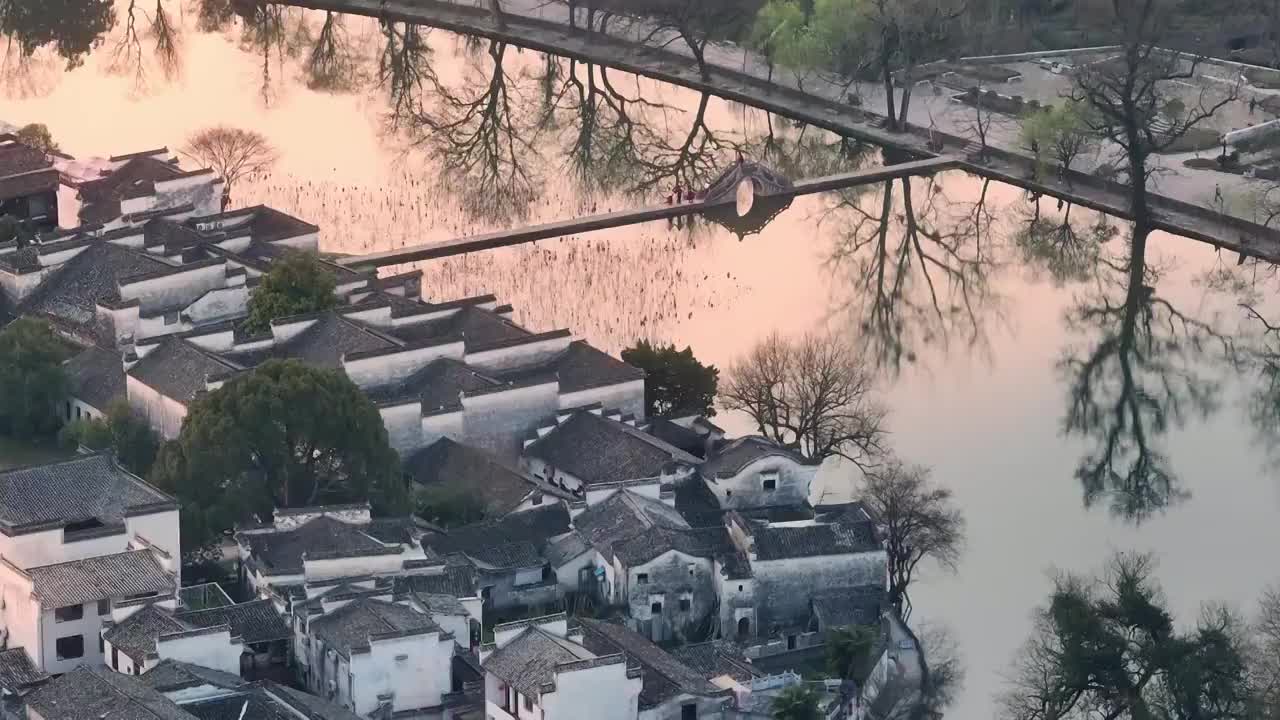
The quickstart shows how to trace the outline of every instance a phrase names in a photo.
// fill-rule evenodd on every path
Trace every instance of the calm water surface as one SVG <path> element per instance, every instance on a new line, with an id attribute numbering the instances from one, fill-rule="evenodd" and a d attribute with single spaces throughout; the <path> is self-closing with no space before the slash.
<path id="1" fill-rule="evenodd" d="M 516 320 L 535 328 L 567 327 L 612 352 L 643 336 L 691 345 L 698 357 L 723 368 L 768 333 L 799 334 L 819 327 L 850 335 L 881 367 L 894 449 L 954 489 L 969 522 L 969 546 L 955 576 L 930 571 L 914 596 L 917 618 L 951 627 L 969 674 L 955 717 L 989 718 L 1003 674 L 1029 629 L 1029 612 L 1045 599 L 1054 569 L 1089 571 L 1115 549 L 1155 550 L 1170 603 L 1182 620 L 1193 620 L 1201 601 L 1220 600 L 1247 612 L 1277 572 L 1260 562 L 1280 541 L 1278 478 L 1248 408 L 1261 389 L 1257 374 L 1227 362 L 1228 356 L 1257 342 L 1257 331 L 1237 305 L 1245 291 L 1274 292 L 1270 282 L 1223 288 L 1252 270 L 1189 240 L 1154 234 L 1145 253 L 1144 289 L 1129 287 L 1127 228 L 1075 208 L 1066 219 L 1053 200 L 1042 200 L 1038 235 L 1033 204 L 1018 190 L 952 172 L 932 179 L 893 184 L 800 199 L 760 233 L 742 239 L 715 224 L 639 226 L 423 264 L 425 293 L 434 300 L 488 291 L 515 305 Z M 629 205 L 663 196 L 675 183 L 700 185 L 742 151 L 797 176 L 879 161 L 877 152 L 695 93 L 447 35 L 397 27 L 392 38 L 370 21 L 349 17 L 325 35 L 323 15 L 289 11 L 266 47 L 235 23 L 219 32 L 198 32 L 193 8 L 170 12 L 179 43 L 168 73 L 139 14 L 142 75 L 118 54 L 123 23 L 74 71 L 44 50 L 19 67 L 11 51 L 0 101 L 0 121 L 45 123 L 72 155 L 107 155 L 181 143 L 196 128 L 222 123 L 261 130 L 282 153 L 276 172 L 235 189 L 234 204 L 268 203 L 321 225 L 324 250 L 359 253 Z M 1186 498 L 1160 509 L 1171 493 L 1156 488 L 1139 509 L 1156 508 L 1141 523 L 1112 514 L 1107 493 L 1086 509 L 1078 469 L 1094 464 L 1114 438 L 1113 466 L 1124 476 L 1137 457 L 1167 471 Z M 834 465 L 824 469 L 817 493 L 829 500 L 849 495 L 857 472 Z M 317 42 L 337 33 L 336 62 L 306 69 Z M 1143 404 L 1140 452 L 1132 416 L 1116 413 Z M 1086 424 L 1069 423 L 1072 407 L 1085 411 Z M 740 418 L 728 418 L 735 431 L 751 430 Z"/>

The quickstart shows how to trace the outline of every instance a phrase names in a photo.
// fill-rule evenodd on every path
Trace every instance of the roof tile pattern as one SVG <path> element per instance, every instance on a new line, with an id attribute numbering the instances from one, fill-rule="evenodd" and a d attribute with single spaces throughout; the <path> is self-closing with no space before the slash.
<path id="1" fill-rule="evenodd" d="M 34 593 L 47 608 L 81 604 L 109 598 L 124 598 L 152 593 L 168 593 L 176 587 L 174 576 L 160 567 L 148 549 L 101 556 L 51 565 L 32 567 L 25 571 L 32 579 Z"/>
<path id="2" fill-rule="evenodd" d="M 553 680 L 556 666 L 563 663 L 592 658 L 597 656 L 582 646 L 534 626 L 528 628 L 487 657 L 482 664 L 484 669 L 505 681 L 523 694 L 535 698 L 539 697 L 543 685 Z"/>
<path id="3" fill-rule="evenodd" d="M 580 621 L 584 632 L 583 645 L 598 655 L 625 653 L 630 665 L 642 667 L 642 687 L 639 700 L 640 709 L 652 708 L 682 694 L 709 695 L 724 694 L 700 673 L 647 639 L 623 626 L 605 621 L 582 617 Z"/>
<path id="4" fill-rule="evenodd" d="M 0 529 L 12 531 L 27 526 L 97 519 L 104 524 L 120 523 L 127 513 L 150 509 L 176 509 L 176 501 L 121 468 L 107 456 L 99 454 L 79 457 L 61 462 L 15 469 L 0 472 Z"/>
<path id="5" fill-rule="evenodd" d="M 540 459 L 557 469 L 571 474 L 587 485 L 659 477 L 674 460 L 696 465 L 697 458 L 655 437 L 622 422 L 582 409 L 526 449 L 526 454 Z"/>

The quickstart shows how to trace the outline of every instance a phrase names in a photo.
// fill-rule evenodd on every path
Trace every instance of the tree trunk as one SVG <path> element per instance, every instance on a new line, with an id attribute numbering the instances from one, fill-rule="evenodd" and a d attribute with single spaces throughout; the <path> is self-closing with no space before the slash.
<path id="1" fill-rule="evenodd" d="M 881 62 L 882 72 L 882 79 L 886 96 L 886 107 L 889 130 L 898 131 L 898 121 L 896 113 L 894 88 L 892 74 L 887 58 L 882 58 Z"/>

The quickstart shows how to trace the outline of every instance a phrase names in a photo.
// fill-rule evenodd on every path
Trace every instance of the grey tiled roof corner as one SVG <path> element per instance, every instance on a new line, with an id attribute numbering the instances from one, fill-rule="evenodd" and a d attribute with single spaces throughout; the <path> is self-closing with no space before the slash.
<path id="1" fill-rule="evenodd" d="M 385 551 L 386 545 L 368 534 L 366 526 L 347 523 L 326 515 L 315 518 L 291 530 L 244 534 L 239 537 L 250 546 L 253 560 L 269 574 L 298 574 L 302 572 L 304 554 L 337 551 L 348 553 L 367 552 L 371 554 L 379 554 Z"/>
<path id="2" fill-rule="evenodd" d="M 25 571 L 33 581 L 33 592 L 46 608 L 82 604 L 108 598 L 122 598 L 150 593 L 171 593 L 176 585 L 174 576 L 160 567 L 148 549 L 95 557 L 50 565 L 31 567 Z"/>
<path id="3" fill-rule="evenodd" d="M 288 639 L 291 635 L 289 628 L 277 612 L 271 600 L 263 599 L 202 610 L 175 613 L 175 617 L 182 622 L 194 627 L 230 626 L 232 635 L 240 637 L 245 644 L 250 644 Z"/>
<path id="4" fill-rule="evenodd" d="M 207 378 L 222 376 L 242 368 L 198 347 L 185 339 L 169 336 L 161 340 L 155 348 L 128 370 L 127 374 L 165 396 L 185 404 L 189 402 L 199 393 L 207 389 Z"/>
<path id="5" fill-rule="evenodd" d="M 869 552 L 883 549 L 876 539 L 874 528 L 870 522 L 852 524 L 817 524 L 797 526 L 759 526 L 752 531 L 757 559 L 763 561 Z"/>
<path id="6" fill-rule="evenodd" d="M 721 695 L 725 692 L 713 685 L 699 672 L 642 636 L 621 625 L 585 617 L 580 619 L 584 633 L 584 645 L 596 654 L 624 653 L 630 663 L 639 664 L 643 671 L 643 682 L 640 697 L 640 708 L 651 708 L 684 693 L 707 696 Z"/>
<path id="7" fill-rule="evenodd" d="M 588 485 L 658 477 L 673 460 L 693 464 L 700 463 L 699 459 L 660 439 L 619 421 L 601 416 L 589 411 L 580 411 L 526 448 L 526 454 L 540 459 L 557 469 L 570 473 Z"/>
<path id="8" fill-rule="evenodd" d="M 441 630 L 429 616 L 404 605 L 371 598 L 362 598 L 309 621 L 309 631 L 324 641 L 327 646 L 332 648 L 349 658 L 352 652 L 359 652 L 368 647 L 370 637 L 388 633 L 419 631 L 428 632 Z"/>
<path id="9" fill-rule="evenodd" d="M 13 693 L 23 691 L 32 686 L 48 680 L 50 676 L 36 666 L 24 648 L 17 647 L 0 651 L 0 688 Z"/>
<path id="10" fill-rule="evenodd" d="M 184 710 L 160 693 L 133 677 L 117 673 L 102 666 L 91 667 L 83 665 L 41 686 L 25 697 L 26 705 L 44 718 L 51 720 L 101 720 L 105 718 L 119 718 L 123 720 L 196 720 L 194 716 Z"/>
<path id="11" fill-rule="evenodd" d="M 719 476 L 734 476 L 748 465 L 762 458 L 772 456 L 787 457 L 800 464 L 811 464 L 801 456 L 782 447 L 774 442 L 758 436 L 745 436 L 728 442 L 712 450 L 701 469 L 703 476 L 712 479 Z"/>
<path id="12" fill-rule="evenodd" d="M 58 526 L 77 521 L 96 519 L 106 525 L 120 523 L 127 515 L 177 509 L 176 501 L 120 467 L 105 454 L 94 454 L 57 462 L 0 471 L 0 532 L 12 534 L 31 529 Z"/>
<path id="13" fill-rule="evenodd" d="M 523 694 L 535 698 L 539 697 L 543 686 L 553 680 L 556 667 L 560 664 L 596 658 L 595 654 L 580 645 L 552 634 L 538 627 L 529 627 L 488 656 L 482 663 L 484 669 L 507 682 Z"/>
<path id="14" fill-rule="evenodd" d="M 120 352 L 92 345 L 65 362 L 64 369 L 68 378 L 68 394 L 104 412 L 113 401 L 125 398 L 125 376 Z"/>

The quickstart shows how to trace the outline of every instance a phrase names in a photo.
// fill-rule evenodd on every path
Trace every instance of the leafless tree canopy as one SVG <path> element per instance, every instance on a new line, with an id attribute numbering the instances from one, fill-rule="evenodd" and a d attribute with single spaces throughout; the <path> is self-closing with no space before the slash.
<path id="1" fill-rule="evenodd" d="M 760 433 L 814 461 L 820 461 L 831 456 L 841 456 L 863 467 L 873 465 L 883 452 L 885 410 L 876 396 L 872 376 L 848 344 L 832 335 L 811 333 L 797 340 L 789 340 L 775 334 L 764 340 L 731 366 L 721 392 L 721 399 L 726 409 L 744 411 L 754 420 Z"/>
<path id="2" fill-rule="evenodd" d="M 190 137 L 181 152 L 202 166 L 214 169 L 224 180 L 223 209 L 229 204 L 232 187 L 242 178 L 252 175 L 267 172 L 278 159 L 277 153 L 264 136 L 258 132 L 225 126 L 215 126 L 197 132 Z"/>
<path id="3" fill-rule="evenodd" d="M 1194 78 L 1203 57 L 1162 51 L 1159 46 L 1167 31 L 1172 3 L 1168 0 L 1098 0 L 1097 21 L 1111 23 L 1121 45 L 1117 57 L 1087 65 L 1077 71 L 1071 99 L 1087 108 L 1083 116 L 1086 126 L 1095 134 L 1118 144 L 1127 156 L 1132 210 L 1140 233 L 1147 231 L 1151 221 L 1147 205 L 1146 184 L 1153 170 L 1149 163 L 1150 155 L 1163 152 L 1234 99 L 1238 88 L 1228 88 L 1222 91 L 1201 90 L 1197 102 L 1184 104 L 1184 108 L 1173 117 L 1167 114 L 1169 84 Z"/>
<path id="4" fill-rule="evenodd" d="M 927 558 L 947 570 L 955 572 L 965 543 L 965 522 L 949 488 L 933 483 L 928 468 L 906 465 L 896 459 L 868 472 L 859 495 L 873 515 L 883 535 L 888 559 L 889 593 L 890 602 L 899 610 L 905 621 L 910 615 L 909 587 L 921 562 Z"/>
<path id="5" fill-rule="evenodd" d="M 1252 691 L 1257 711 L 1256 720 L 1280 720 L 1280 586 L 1273 586 L 1264 593 L 1259 605 L 1260 611 L 1253 627 L 1251 655 L 1251 675 Z"/>
<path id="6" fill-rule="evenodd" d="M 984 183 L 979 199 L 973 204 L 949 202 L 936 178 L 904 178 L 884 181 L 878 203 L 874 195 L 845 195 L 823 219 L 823 224 L 840 230 L 826 264 L 848 279 L 849 295 L 842 308 L 860 328 L 863 355 L 873 360 L 880 369 L 897 372 L 904 362 L 913 363 L 921 346 L 932 344 L 945 347 L 957 338 L 970 348 L 986 347 L 986 317 L 998 311 L 999 300 L 988 279 L 997 268 L 993 213 L 987 207 L 988 183 Z"/>

